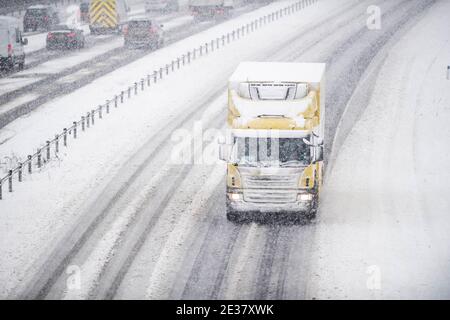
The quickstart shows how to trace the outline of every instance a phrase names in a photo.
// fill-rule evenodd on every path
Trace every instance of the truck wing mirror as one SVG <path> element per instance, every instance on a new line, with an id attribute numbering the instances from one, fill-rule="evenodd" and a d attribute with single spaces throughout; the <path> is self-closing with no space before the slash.
<path id="1" fill-rule="evenodd" d="M 303 137 L 303 141 L 306 145 L 310 146 L 314 146 L 313 145 L 308 139 L 304 138 Z"/>

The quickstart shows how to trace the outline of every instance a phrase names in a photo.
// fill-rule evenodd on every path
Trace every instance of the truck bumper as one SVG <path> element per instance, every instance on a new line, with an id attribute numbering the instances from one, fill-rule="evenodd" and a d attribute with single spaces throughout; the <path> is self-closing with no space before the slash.
<path id="1" fill-rule="evenodd" d="M 283 214 L 289 214 L 308 213 L 314 210 L 317 196 L 313 195 L 313 199 L 306 201 L 299 201 L 284 203 L 260 203 L 250 202 L 244 201 L 242 197 L 239 199 L 234 200 L 230 199 L 230 193 L 228 193 L 226 202 L 227 206 L 227 210 L 230 212 L 243 213 L 262 214 L 266 213 Z"/>
<path id="2" fill-rule="evenodd" d="M 260 214 L 267 213 L 278 213 L 283 214 L 290 213 L 295 214 L 302 213 L 306 213 L 310 212 L 313 208 L 312 202 L 307 203 L 303 202 L 299 202 L 286 204 L 265 204 L 263 205 L 255 203 L 250 203 L 242 201 L 229 201 L 228 206 L 229 210 L 233 212 L 246 213 Z"/>

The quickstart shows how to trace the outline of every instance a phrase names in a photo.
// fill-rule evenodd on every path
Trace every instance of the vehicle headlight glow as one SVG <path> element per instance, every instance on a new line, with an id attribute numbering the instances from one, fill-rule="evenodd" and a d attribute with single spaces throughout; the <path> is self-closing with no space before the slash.
<path id="1" fill-rule="evenodd" d="M 241 194 L 235 193 L 230 193 L 229 196 L 230 199 L 236 201 L 241 199 Z"/>
<path id="2" fill-rule="evenodd" d="M 308 193 L 304 193 L 306 194 L 299 194 L 298 196 L 298 200 L 304 202 L 312 201 L 313 199 L 313 195 Z"/>

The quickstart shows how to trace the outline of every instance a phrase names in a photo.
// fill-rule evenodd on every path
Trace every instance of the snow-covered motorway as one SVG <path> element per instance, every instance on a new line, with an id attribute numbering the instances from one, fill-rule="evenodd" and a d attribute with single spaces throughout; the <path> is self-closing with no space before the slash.
<path id="1" fill-rule="evenodd" d="M 445 80 L 445 57 L 450 51 L 448 33 L 450 23 L 445 15 L 450 6 L 446 0 L 364 1 L 321 0 L 308 7 L 194 62 L 147 91 L 142 92 L 71 144 L 59 160 L 53 161 L 19 185 L 0 202 L 0 296 L 11 298 L 84 299 L 227 298 L 249 299 L 450 297 L 449 280 L 450 260 L 449 211 L 449 131 L 448 126 L 450 97 Z M 322 201 L 316 221 L 295 224 L 279 219 L 236 224 L 227 221 L 225 215 L 225 164 L 207 158 L 215 155 L 215 135 L 223 131 L 225 123 L 226 81 L 238 63 L 243 60 L 280 61 L 315 61 L 327 63 L 327 118 L 328 168 Z M 61 127 L 106 98 L 114 91 L 186 49 L 289 2 L 275 3 L 216 26 L 147 55 L 41 107 L 26 117 L 15 120 L 0 130 L 0 155 L 21 157 Z M 381 7 L 381 29 L 371 30 L 367 25 L 367 8 L 372 5 Z M 191 155 L 206 151 L 197 162 L 177 163 L 173 153 L 181 147 Z M 203 146 L 192 142 L 199 125 L 206 134 Z"/>

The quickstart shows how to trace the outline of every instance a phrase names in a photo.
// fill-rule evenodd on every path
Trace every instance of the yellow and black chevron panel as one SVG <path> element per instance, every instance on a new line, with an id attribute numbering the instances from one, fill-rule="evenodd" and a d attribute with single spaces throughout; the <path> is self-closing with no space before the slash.
<path id="1" fill-rule="evenodd" d="M 116 28 L 118 23 L 117 18 L 116 4 L 116 0 L 92 0 L 90 7 L 90 24 L 96 27 L 109 28 Z"/>

